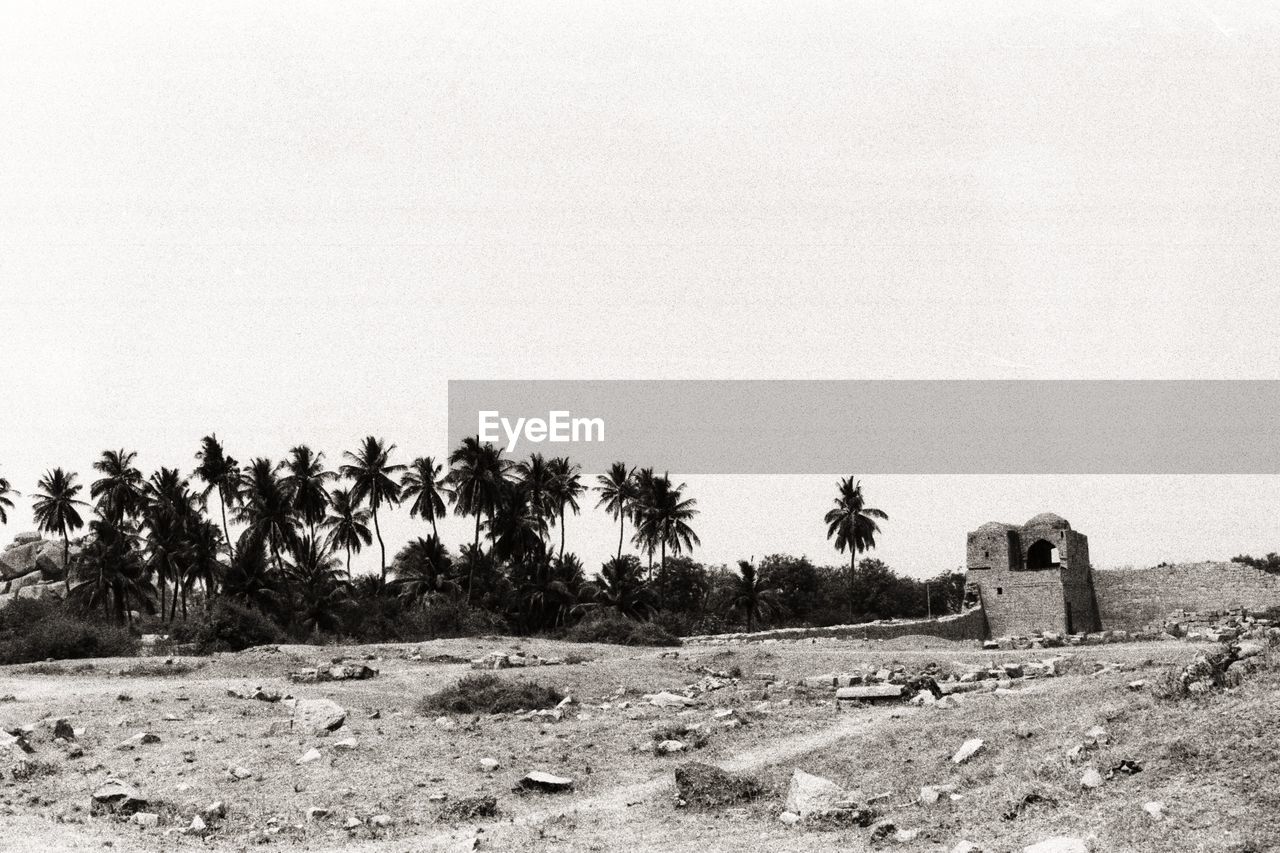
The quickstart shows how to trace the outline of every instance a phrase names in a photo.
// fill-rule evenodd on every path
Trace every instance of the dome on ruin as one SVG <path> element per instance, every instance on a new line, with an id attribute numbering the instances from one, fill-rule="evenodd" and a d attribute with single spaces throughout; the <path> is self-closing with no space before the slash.
<path id="1" fill-rule="evenodd" d="M 1071 527 L 1068 521 L 1055 513 L 1045 512 L 1032 517 L 1023 527 L 1047 527 L 1052 529 L 1069 530 Z"/>
<path id="2" fill-rule="evenodd" d="M 1018 526 L 994 521 L 990 521 L 980 526 L 975 532 L 1016 530 Z"/>

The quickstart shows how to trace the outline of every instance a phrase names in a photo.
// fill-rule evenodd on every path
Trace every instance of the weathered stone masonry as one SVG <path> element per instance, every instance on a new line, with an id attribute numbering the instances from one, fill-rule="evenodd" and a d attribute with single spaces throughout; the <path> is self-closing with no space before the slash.
<path id="1" fill-rule="evenodd" d="M 1102 627 L 1094 588 L 1087 537 L 1072 529 L 1066 520 L 1052 513 L 1042 513 L 1021 526 L 990 521 L 968 535 L 967 546 L 968 581 L 977 591 L 986 615 L 990 636 L 1026 635 L 1039 631 L 1074 633 L 1097 631 Z"/>
<path id="2" fill-rule="evenodd" d="M 1098 570 L 1093 575 L 1104 629 L 1138 630 L 1151 626 L 1158 626 L 1175 610 L 1203 613 L 1230 610 L 1246 610 L 1258 613 L 1280 606 L 1280 577 L 1243 564 L 1226 562 L 1204 562 L 1138 569 Z"/>

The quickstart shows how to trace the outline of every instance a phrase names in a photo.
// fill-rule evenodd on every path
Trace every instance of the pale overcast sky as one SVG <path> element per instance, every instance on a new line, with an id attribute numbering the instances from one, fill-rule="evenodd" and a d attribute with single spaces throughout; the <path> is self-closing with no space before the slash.
<path id="1" fill-rule="evenodd" d="M 43 469 L 61 464 L 91 480 L 90 464 L 104 447 L 137 448 L 142 466 L 191 465 L 200 436 L 215 429 L 241 461 L 307 441 L 334 461 L 368 432 L 388 438 L 409 455 L 444 454 L 447 378 L 1277 378 L 1277 196 L 1280 179 L 1280 11 L 1266 3 L 1096 3 L 348 2 L 335 3 L 0 3 L 0 473 L 29 495 Z M 919 575 L 961 564 L 965 532 L 990 518 L 1016 522 L 1055 509 L 1090 536 L 1094 564 L 1150 563 L 1280 549 L 1277 478 L 866 478 L 869 500 L 889 512 L 879 556 Z M 689 478 L 709 562 L 786 550 L 835 561 L 821 522 L 836 478 Z M 594 568 L 614 546 L 616 528 L 600 513 L 570 520 L 570 545 Z M 424 527 L 401 513 L 384 525 L 391 550 Z M 29 500 L 21 500 L 0 540 L 32 527 Z M 449 522 L 446 541 L 470 540 L 467 522 Z"/>

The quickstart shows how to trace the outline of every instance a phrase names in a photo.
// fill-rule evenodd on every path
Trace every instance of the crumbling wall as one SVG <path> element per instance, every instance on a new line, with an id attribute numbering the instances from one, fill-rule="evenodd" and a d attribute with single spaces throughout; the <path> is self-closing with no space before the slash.
<path id="1" fill-rule="evenodd" d="M 1103 629 L 1137 630 L 1150 625 L 1159 625 L 1170 612 L 1176 610 L 1199 611 L 1246 610 L 1261 611 L 1280 606 L 1280 577 L 1239 563 L 1203 562 L 1141 569 L 1094 570 L 1094 583 Z"/>
<path id="2" fill-rule="evenodd" d="M 908 635 L 932 636 L 950 640 L 983 640 L 987 635 L 986 616 L 981 608 L 975 608 L 960 614 L 921 620 L 885 620 L 859 624 L 822 627 L 777 629 L 747 633 L 690 636 L 683 639 L 683 643 L 693 645 L 710 642 L 757 642 L 767 640 L 789 640 L 813 638 L 831 638 L 885 640 Z"/>

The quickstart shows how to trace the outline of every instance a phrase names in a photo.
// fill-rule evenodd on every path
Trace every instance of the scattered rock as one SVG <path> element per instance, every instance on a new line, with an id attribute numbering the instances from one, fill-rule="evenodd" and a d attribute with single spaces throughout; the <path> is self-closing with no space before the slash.
<path id="1" fill-rule="evenodd" d="M 306 813 L 306 818 L 308 822 L 314 822 L 322 820 L 328 817 L 330 813 L 329 808 L 317 807 L 310 807 Z"/>
<path id="2" fill-rule="evenodd" d="M 480 818 L 492 818 L 498 816 L 497 799 L 492 796 L 477 796 L 459 799 L 447 805 L 440 813 L 439 820 L 464 822 L 473 821 Z"/>
<path id="3" fill-rule="evenodd" d="M 393 820 L 389 815 L 383 814 L 373 816 L 369 820 L 369 825 L 374 828 L 381 829 L 389 827 L 393 824 Z"/>
<path id="4" fill-rule="evenodd" d="M 816 812 L 824 812 L 837 807 L 845 799 L 841 790 L 834 782 L 796 768 L 791 778 L 784 810 L 798 814 L 802 819 Z"/>
<path id="5" fill-rule="evenodd" d="M 937 804 L 946 795 L 949 800 L 955 789 L 955 785 L 945 784 L 946 785 L 925 786 L 920 789 L 919 801 L 922 805 L 929 806 Z"/>
<path id="6" fill-rule="evenodd" d="M 91 814 L 113 814 L 128 816 L 146 808 L 147 801 L 136 787 L 116 779 L 108 779 L 91 794 Z"/>
<path id="7" fill-rule="evenodd" d="M 1088 768 L 1082 775 L 1079 781 L 1080 786 L 1085 789 L 1096 789 L 1102 786 L 1104 781 L 1100 772 L 1094 768 Z"/>
<path id="8" fill-rule="evenodd" d="M 869 685 L 842 687 L 837 690 L 835 696 L 837 702 L 848 701 L 876 702 L 881 701 L 890 701 L 902 699 L 906 691 L 906 686 L 898 684 L 876 684 Z"/>
<path id="9" fill-rule="evenodd" d="M 130 819 L 132 823 L 146 829 L 152 829 L 157 827 L 159 823 L 159 814 L 148 812 L 135 812 Z"/>
<path id="10" fill-rule="evenodd" d="M 575 782 L 570 778 L 556 776 L 552 774 L 540 771 L 532 771 L 525 775 L 516 785 L 517 790 L 536 791 L 551 793 L 572 791 Z"/>
<path id="11" fill-rule="evenodd" d="M 160 737 L 154 733 L 148 732 L 142 732 L 132 736 L 117 746 L 117 749 L 123 751 L 129 751 L 143 745 L 155 744 L 160 742 Z"/>
<path id="12" fill-rule="evenodd" d="M 478 763 L 481 770 L 487 773 L 495 772 L 501 766 L 499 761 L 491 757 L 480 758 Z"/>
<path id="13" fill-rule="evenodd" d="M 676 708 L 691 706 L 697 704 L 697 700 L 684 696 L 665 691 L 654 694 L 647 694 L 643 697 L 651 704 L 659 707 Z"/>
<path id="14" fill-rule="evenodd" d="M 951 848 L 950 853 L 983 853 L 983 849 L 977 845 L 967 840 L 960 840 L 955 846 Z"/>
<path id="15" fill-rule="evenodd" d="M 234 766 L 228 769 L 227 774 L 231 781 L 240 781 L 252 778 L 254 774 L 248 769 L 242 766 Z"/>
<path id="16" fill-rule="evenodd" d="M 304 731 L 315 734 L 327 731 L 334 731 L 342 726 L 346 717 L 346 711 L 336 703 L 327 699 L 297 700 L 294 709 L 294 719 Z"/>
<path id="17" fill-rule="evenodd" d="M 951 761 L 956 764 L 964 763 L 984 748 L 984 740 L 977 738 L 972 738 L 965 741 L 952 757 Z"/>
<path id="18" fill-rule="evenodd" d="M 298 759 L 297 764 L 300 765 L 305 765 L 318 761 L 323 757 L 319 750 L 315 748 L 311 748 Z"/>
<path id="19" fill-rule="evenodd" d="M 755 778 L 741 774 L 733 774 L 711 765 L 695 762 L 691 762 L 676 769 L 674 775 L 680 803 L 693 808 L 713 809 L 753 800 L 763 793 L 763 788 Z"/>
<path id="20" fill-rule="evenodd" d="M 1164 818 L 1164 811 L 1165 807 L 1163 803 L 1158 801 L 1151 801 L 1146 803 L 1142 807 L 1143 811 L 1150 816 L 1151 820 L 1159 821 Z"/>
<path id="21" fill-rule="evenodd" d="M 343 830 L 352 831 L 364 825 L 362 820 L 353 816 L 346 819 L 343 825 Z"/>
<path id="22" fill-rule="evenodd" d="M 672 754 L 682 752 L 686 750 L 686 744 L 681 741 L 680 740 L 664 740 L 657 743 L 655 749 L 658 754 L 663 755 Z"/>
<path id="23" fill-rule="evenodd" d="M 207 832 L 207 826 L 203 818 L 197 815 L 193 817 L 191 822 L 183 832 L 184 835 L 201 837 Z"/>
<path id="24" fill-rule="evenodd" d="M 353 751 L 359 748 L 359 743 L 357 739 L 353 737 L 349 737 L 335 742 L 332 746 L 333 749 L 343 751 Z"/>
<path id="25" fill-rule="evenodd" d="M 779 820 L 786 825 L 793 825 L 799 822 L 801 819 L 800 815 L 789 811 L 784 811 L 779 816 Z"/>
<path id="26" fill-rule="evenodd" d="M 54 722 L 53 733 L 55 738 L 61 738 L 68 741 L 72 741 L 76 739 L 75 729 L 67 718 L 59 718 Z"/>

